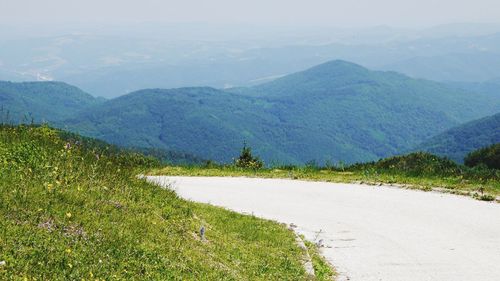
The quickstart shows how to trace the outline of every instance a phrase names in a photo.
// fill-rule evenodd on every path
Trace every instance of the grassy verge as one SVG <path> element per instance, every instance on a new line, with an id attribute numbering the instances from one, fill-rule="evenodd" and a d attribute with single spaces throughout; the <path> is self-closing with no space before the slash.
<path id="1" fill-rule="evenodd" d="M 359 168 L 346 171 L 340 171 L 326 168 L 308 167 L 294 167 L 262 169 L 253 170 L 229 166 L 201 167 L 196 166 L 168 166 L 160 168 L 154 169 L 149 174 L 156 175 L 189 176 L 238 176 L 272 178 L 282 178 L 317 181 L 348 183 L 385 184 L 402 185 L 408 188 L 413 188 L 425 190 L 430 190 L 434 188 L 442 188 L 450 192 L 471 194 L 484 193 L 485 199 L 492 199 L 485 196 L 490 196 L 493 198 L 500 195 L 500 181 L 495 178 L 468 178 L 461 175 L 410 175 L 402 172 L 386 171 L 369 168 Z"/>
<path id="2" fill-rule="evenodd" d="M 0 280 L 240 280 L 308 280 L 302 265 L 303 251 L 295 243 L 295 236 L 284 226 L 277 223 L 239 214 L 215 207 L 188 202 L 177 197 L 173 191 L 161 189 L 135 177 L 143 169 L 151 169 L 154 164 L 152 160 L 137 154 L 112 151 L 77 141 L 62 139 L 59 132 L 47 127 L 18 127 L 0 126 Z M 201 226 L 205 227 L 205 239 L 201 239 L 199 232 Z"/>
<path id="3" fill-rule="evenodd" d="M 315 274 L 317 280 L 325 281 L 330 280 L 334 280 L 336 273 L 332 267 L 320 253 L 318 248 L 314 243 L 307 241 L 304 242 L 308 250 L 308 252 L 311 258 Z"/>

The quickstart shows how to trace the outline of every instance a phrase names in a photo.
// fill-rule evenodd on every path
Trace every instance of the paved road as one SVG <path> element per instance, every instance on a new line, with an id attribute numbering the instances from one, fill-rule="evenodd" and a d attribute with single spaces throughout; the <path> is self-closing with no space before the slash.
<path id="1" fill-rule="evenodd" d="M 500 281 L 500 204 L 477 201 L 466 197 L 385 187 L 376 187 L 347 184 L 322 183 L 272 179 L 178 177 L 151 177 L 150 179 L 165 186 L 170 185 L 180 196 L 195 201 L 209 203 L 244 213 L 253 213 L 257 216 L 297 225 L 297 231 L 305 235 L 308 240 L 322 239 L 326 247 L 321 251 L 341 274 L 340 280 L 362 281 L 385 280 L 403 281 L 407 280 Z"/>

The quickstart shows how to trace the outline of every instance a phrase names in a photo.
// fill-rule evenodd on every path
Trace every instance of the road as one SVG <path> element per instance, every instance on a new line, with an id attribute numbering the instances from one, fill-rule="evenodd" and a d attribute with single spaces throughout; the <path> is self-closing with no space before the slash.
<path id="1" fill-rule="evenodd" d="M 322 253 L 336 268 L 340 275 L 339 280 L 364 281 L 378 280 L 391 281 L 423 281 L 427 280 L 452 281 L 500 281 L 500 204 L 478 201 L 467 197 L 381 186 L 371 186 L 274 179 L 179 177 L 149 177 L 150 180 L 173 189 L 183 198 L 224 207 L 242 213 L 251 213 L 260 217 L 297 225 L 296 231 L 305 235 L 307 240 L 323 242 Z"/>

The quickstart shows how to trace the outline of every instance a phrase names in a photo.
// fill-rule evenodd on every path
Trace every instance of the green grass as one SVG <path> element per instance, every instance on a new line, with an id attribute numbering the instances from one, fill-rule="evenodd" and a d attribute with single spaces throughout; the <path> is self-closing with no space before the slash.
<path id="1" fill-rule="evenodd" d="M 418 170 L 406 170 L 402 167 L 397 167 L 393 169 L 377 166 L 378 162 L 348 167 L 341 169 L 332 167 L 328 168 L 312 167 L 308 166 L 298 167 L 293 166 L 278 168 L 268 168 L 255 170 L 239 168 L 232 166 L 212 166 L 208 167 L 194 166 L 167 166 L 155 169 L 148 173 L 155 175 L 192 176 L 237 176 L 271 178 L 286 178 L 290 179 L 345 183 L 388 184 L 401 185 L 407 188 L 426 190 L 441 188 L 448 192 L 472 195 L 483 192 L 475 197 L 489 198 L 500 195 L 500 182 L 498 178 L 499 172 L 489 170 L 485 172 L 481 170 L 476 172 L 472 169 L 457 166 L 465 169 L 465 172 L 461 170 L 447 170 L 439 173 L 432 171 L 428 173 Z M 390 158 L 382 161 L 392 160 Z"/>
<path id="2" fill-rule="evenodd" d="M 321 255 L 316 245 L 311 242 L 304 240 L 305 245 L 308 249 L 308 252 L 311 258 L 315 274 L 317 280 L 333 280 L 336 275 L 336 273 L 332 267 Z"/>
<path id="3" fill-rule="evenodd" d="M 283 225 L 274 222 L 239 214 L 207 205 L 193 203 L 180 199 L 174 192 L 160 188 L 136 177 L 137 174 L 154 167 L 155 162 L 138 154 L 96 148 L 84 143 L 67 145 L 67 140 L 62 139 L 59 132 L 47 127 L 18 127 L 0 126 L 0 261 L 5 261 L 5 265 L 0 266 L 0 280 L 225 280 L 308 280 L 302 265 L 304 252 L 295 243 L 295 235 Z M 198 234 L 202 224 L 206 229 L 206 240 L 201 240 Z"/>

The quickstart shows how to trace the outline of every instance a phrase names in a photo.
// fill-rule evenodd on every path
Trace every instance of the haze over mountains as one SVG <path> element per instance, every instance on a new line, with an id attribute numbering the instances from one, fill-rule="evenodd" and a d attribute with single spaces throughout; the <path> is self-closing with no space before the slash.
<path id="1" fill-rule="evenodd" d="M 61 31 L 38 36 L 8 36 L 9 32 L 0 29 L 0 35 L 7 34 L 0 44 L 0 80 L 24 81 L 45 80 L 65 81 L 95 95 L 111 98 L 145 88 L 168 88 L 202 86 L 221 88 L 255 85 L 335 59 L 347 60 L 373 69 L 397 71 L 414 77 L 440 81 L 479 82 L 500 78 L 500 26 L 492 24 L 465 24 L 447 25 L 418 30 L 378 27 L 366 29 L 304 28 L 268 28 L 264 31 L 254 32 L 251 26 L 215 26 L 207 27 L 200 25 L 144 25 L 126 27 L 82 29 L 78 32 L 64 32 L 62 27 L 58 27 Z"/>
<path id="2" fill-rule="evenodd" d="M 125 26 L 81 27 L 70 29 L 60 26 L 48 29 L 41 27 L 37 33 L 21 32 L 22 26 L 0 28 L 0 79 L 13 81 L 56 80 L 65 82 L 0 83 L 1 118 L 16 122 L 47 122 L 90 136 L 100 138 L 119 145 L 152 148 L 196 155 L 200 158 L 228 162 L 236 155 L 245 141 L 267 162 L 302 164 L 312 160 L 322 163 L 343 161 L 349 163 L 376 159 L 421 148 L 462 161 L 463 154 L 479 144 L 500 141 L 493 137 L 454 143 L 449 149 L 441 149 L 450 139 L 438 135 L 467 122 L 500 113 L 500 24 L 453 24 L 420 29 L 396 28 L 381 26 L 366 29 L 299 27 L 276 27 L 256 28 L 251 25 L 152 24 L 144 23 Z M 491 124 L 480 128 L 490 128 L 486 135 L 495 127 Z"/>
<path id="3" fill-rule="evenodd" d="M 55 121 L 58 126 L 124 146 L 151 147 L 191 153 L 206 159 L 228 162 L 236 155 L 245 141 L 268 163 L 286 163 L 303 164 L 312 160 L 322 163 L 343 161 L 348 163 L 372 160 L 408 151 L 428 139 L 462 123 L 500 112 L 500 92 L 490 91 L 468 91 L 431 81 L 413 79 L 399 73 L 372 71 L 352 63 L 336 60 L 253 87 L 221 90 L 205 87 L 182 88 L 165 90 L 159 89 L 142 90 L 106 101 L 91 99 L 86 102 L 92 106 L 68 109 L 74 114 L 65 119 L 42 116 L 38 118 Z M 58 95 L 59 109 L 70 102 Z M 50 83 L 51 87 L 68 88 L 65 84 Z M 3 83 L 8 90 L 17 84 Z M 34 104 L 27 104 L 26 110 L 33 110 Z M 88 94 L 79 93 L 88 100 Z M 18 84 L 18 88 L 31 84 Z M 42 107 L 51 104 L 46 101 Z M 10 101 L 13 105 L 22 104 Z"/>

